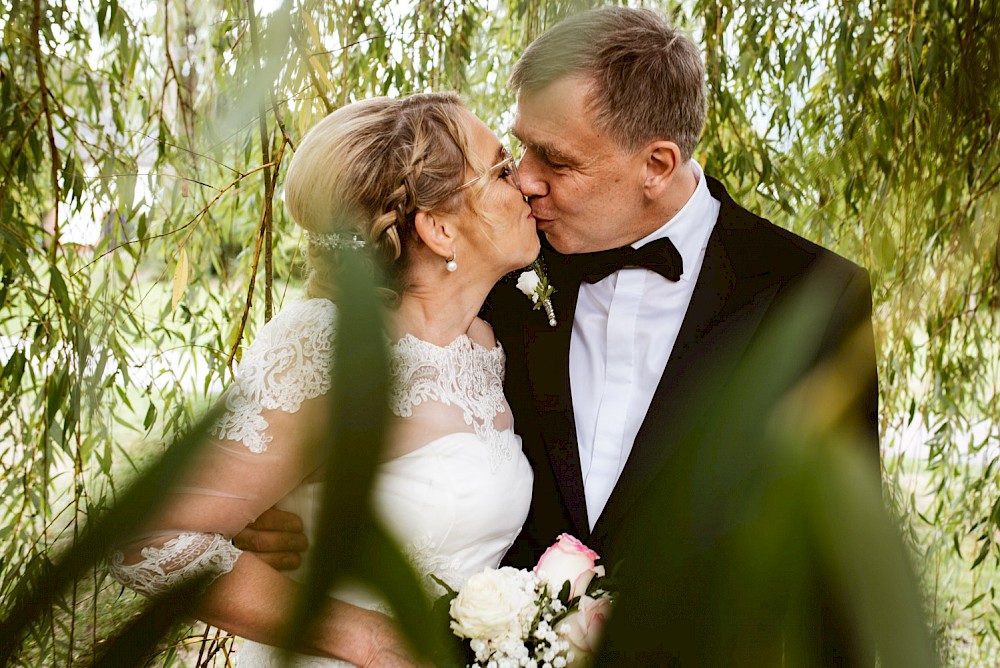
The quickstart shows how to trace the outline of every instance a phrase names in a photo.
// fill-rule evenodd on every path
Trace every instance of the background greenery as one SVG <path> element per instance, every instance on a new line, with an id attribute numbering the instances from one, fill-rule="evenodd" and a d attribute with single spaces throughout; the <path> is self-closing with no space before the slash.
<path id="1" fill-rule="evenodd" d="M 509 67 L 529 40 L 565 13 L 590 3 L 541 0 L 298 1 L 280 6 L 231 1 L 0 0 L 0 500 L 0 594 L 7 609 L 23 577 L 78 534 L 88 519 L 167 442 L 189 426 L 231 378 L 242 344 L 302 286 L 301 238 L 279 202 L 284 168 L 307 128 L 345 102 L 375 95 L 454 88 L 502 135 L 514 103 L 504 84 Z M 868 267 L 872 273 L 881 385 L 885 491 L 915 556 L 940 654 L 947 665 L 1000 665 L 1000 609 L 995 598 L 1000 552 L 998 385 L 1000 381 L 1000 16 L 993 0 L 931 0 L 805 3 L 698 1 L 645 3 L 669 13 L 705 47 L 710 91 L 709 123 L 696 156 L 745 206 Z M 25 665 L 66 665 L 86 658 L 137 606 L 97 566 L 56 599 L 54 613 L 33 627 L 20 660 Z M 215 631 L 196 628 L 164 647 L 156 662 L 224 666 L 231 642 Z"/>

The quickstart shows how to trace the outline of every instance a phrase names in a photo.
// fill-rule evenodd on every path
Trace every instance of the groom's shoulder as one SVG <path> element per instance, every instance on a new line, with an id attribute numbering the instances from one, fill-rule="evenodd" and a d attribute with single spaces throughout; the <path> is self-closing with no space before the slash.
<path id="1" fill-rule="evenodd" d="M 721 183 L 709 177 L 709 186 L 712 193 L 721 203 L 718 231 L 722 234 L 739 235 L 740 239 L 739 247 L 741 254 L 756 258 L 776 269 L 795 274 L 817 269 L 836 274 L 853 275 L 866 272 L 861 266 L 829 249 L 788 229 L 746 209 L 732 199 Z"/>
<path id="2" fill-rule="evenodd" d="M 834 251 L 774 223 L 766 219 L 762 219 L 762 232 L 767 236 L 775 254 L 793 260 L 804 269 L 813 268 L 821 268 L 829 272 L 852 274 L 866 272 L 862 267 L 849 259 L 840 255 Z"/>

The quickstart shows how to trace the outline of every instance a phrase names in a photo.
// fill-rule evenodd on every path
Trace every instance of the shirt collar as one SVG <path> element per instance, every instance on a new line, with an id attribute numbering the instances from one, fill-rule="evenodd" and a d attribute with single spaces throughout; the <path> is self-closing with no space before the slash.
<path id="1" fill-rule="evenodd" d="M 718 203 L 708 190 L 707 180 L 699 163 L 692 159 L 689 163 L 697 181 L 696 189 L 681 209 L 663 225 L 649 235 L 632 244 L 633 248 L 639 248 L 652 241 L 668 236 L 681 255 L 684 268 L 680 280 L 691 281 L 693 274 L 692 270 L 696 267 L 702 253 L 707 248 L 708 240 L 717 218 L 712 212 L 717 212 Z"/>

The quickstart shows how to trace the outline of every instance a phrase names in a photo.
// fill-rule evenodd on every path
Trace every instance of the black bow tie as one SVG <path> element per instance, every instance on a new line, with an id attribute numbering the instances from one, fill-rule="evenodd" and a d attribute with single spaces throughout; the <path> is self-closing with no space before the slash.
<path id="1" fill-rule="evenodd" d="M 672 281 L 678 281 L 683 271 L 683 264 L 681 255 L 669 238 L 662 238 L 651 242 L 637 249 L 628 246 L 600 252 L 572 255 L 572 265 L 577 267 L 583 280 L 592 284 L 623 268 L 632 267 L 645 268 L 655 272 Z"/>

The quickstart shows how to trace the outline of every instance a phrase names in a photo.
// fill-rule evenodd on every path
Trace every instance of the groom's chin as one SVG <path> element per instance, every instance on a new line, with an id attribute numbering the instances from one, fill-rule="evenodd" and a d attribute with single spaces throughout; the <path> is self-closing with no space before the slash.
<path id="1" fill-rule="evenodd" d="M 556 231 L 548 230 L 540 230 L 540 236 L 544 238 L 545 243 L 554 250 L 563 255 L 568 255 L 579 251 L 574 250 L 573 244 L 569 243 L 567 239 L 563 237 Z"/>

